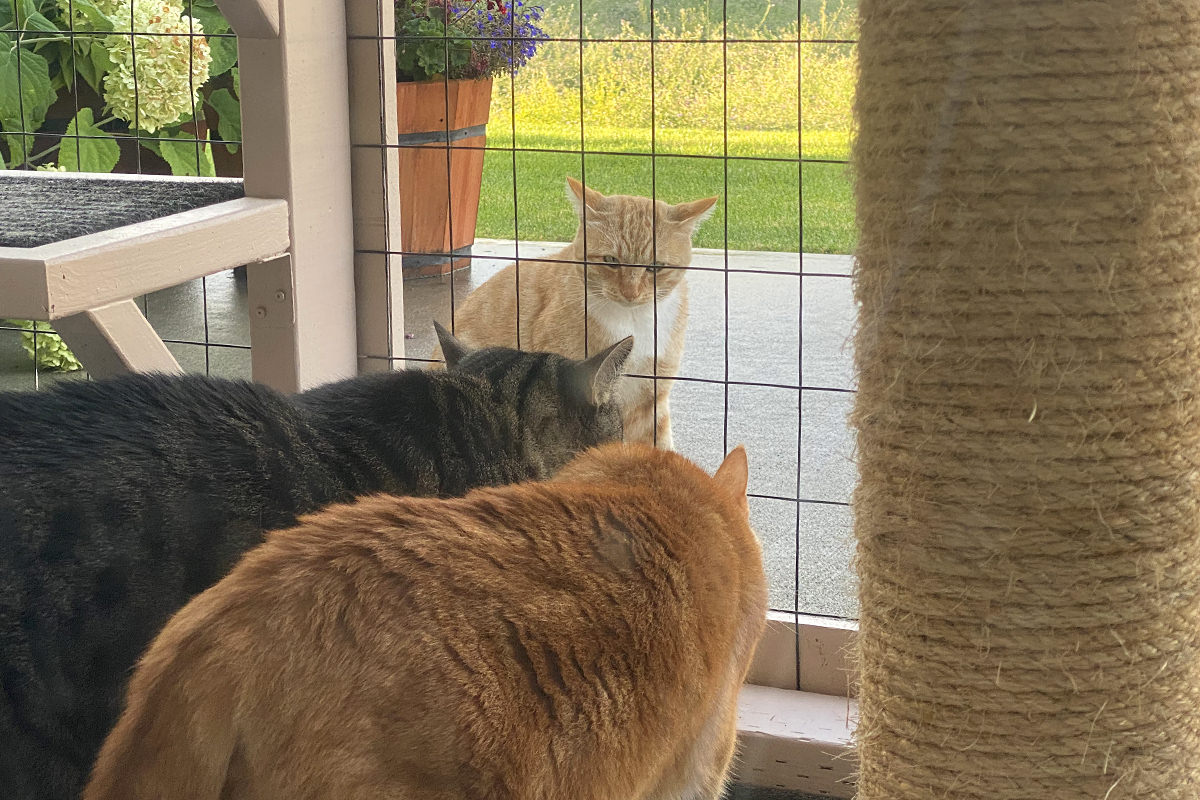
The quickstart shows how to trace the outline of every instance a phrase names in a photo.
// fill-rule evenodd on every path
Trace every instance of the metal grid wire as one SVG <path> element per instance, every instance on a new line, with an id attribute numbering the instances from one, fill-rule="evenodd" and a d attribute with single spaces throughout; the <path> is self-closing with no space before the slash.
<path id="1" fill-rule="evenodd" d="M 720 36 L 658 36 L 655 0 L 650 0 L 647 35 L 588 36 L 584 13 L 600 0 L 567 3 L 578 24 L 577 35 L 546 37 L 540 45 L 575 49 L 579 145 L 547 147 L 526 142 L 517 110 L 521 73 L 496 79 L 508 84 L 508 113 L 492 116 L 488 131 L 500 144 L 449 147 L 450 115 L 446 114 L 445 142 L 418 144 L 388 143 L 391 148 L 431 148 L 444 154 L 448 179 L 452 153 L 482 149 L 490 171 L 507 173 L 512 193 L 484 193 L 480 205 L 511 208 L 511 236 L 475 245 L 471 268 L 446 277 L 417 279 L 405 283 L 405 332 L 408 364 L 428 363 L 432 348 L 432 318 L 455 325 L 455 312 L 468 292 L 508 262 L 534 259 L 545 260 L 546 244 L 521 236 L 527 208 L 538 202 L 524 178 L 542 159 L 572 159 L 584 184 L 610 194 L 606 166 L 621 158 L 648 163 L 648 183 L 640 194 L 675 202 L 698 198 L 673 196 L 670 184 L 681 171 L 719 170 L 713 193 L 720 195 L 718 218 L 706 224 L 721 228 L 721 247 L 698 253 L 687 270 L 692 306 L 681 371 L 673 379 L 671 407 L 677 449 L 711 471 L 731 446 L 746 442 L 750 456 L 752 520 L 762 539 L 772 586 L 771 603 L 776 610 L 840 617 L 855 615 L 849 575 L 850 535 L 848 500 L 854 476 L 844 418 L 854 389 L 845 344 L 852 320 L 847 260 L 805 254 L 806 186 L 812 170 L 844 170 L 844 160 L 806 151 L 803 97 L 806 48 L 853 47 L 854 38 L 791 37 L 763 38 L 730 35 L 730 16 L 737 6 L 720 0 Z M 227 376 L 250 377 L 249 339 L 243 270 L 208 277 L 140 298 L 139 305 L 186 369 Z M 748 155 L 731 148 L 730 106 L 738 91 L 730 69 L 730 49 L 747 45 L 764 48 L 795 64 L 795 156 Z M 722 121 L 720 153 L 664 145 L 658 97 L 662 47 L 720 48 Z M 643 47 L 649 50 L 649 73 L 628 78 L 650 92 L 649 151 L 596 146 L 589 141 L 594 122 L 587 120 L 589 47 Z M 779 191 L 794 194 L 796 248 L 786 253 L 744 253 L 731 246 L 731 219 L 756 213 L 745 197 L 741 168 L 754 165 L 770 167 Z M 196 173 L 201 171 L 203 146 L 241 145 L 193 125 L 190 138 L 178 139 L 130 128 L 110 131 L 123 156 L 118 172 L 166 172 L 168 166 L 145 145 L 181 142 L 192 146 Z M 19 346 L 23 330 L 0 320 L 0 388 L 28 388 L 81 373 L 47 373 L 31 363 Z M 103 136 L 42 128 L 11 139 L 32 164 L 54 145 L 74 147 L 76 162 L 83 161 L 83 142 Z M 1 31 L 15 41 L 19 70 L 41 29 L 27 23 Z M 75 71 L 64 101 L 71 120 L 87 105 Z M 135 60 L 144 41 L 167 34 L 132 30 L 136 21 L 131 5 L 128 35 Z M 64 32 L 73 54 L 77 41 L 102 34 L 70 27 Z M 391 231 L 384 252 L 398 257 L 431 255 L 392 246 L 398 239 Z M 134 118 L 143 99 L 134 68 Z M 658 384 L 658 361 L 650 373 L 631 376 Z M 64 0 L 72 21 L 77 0 Z M 233 34 L 205 32 L 210 42 Z M 14 10 L 25 0 L 0 0 Z M 587 262 L 559 261 L 566 270 Z M 449 194 L 428 201 L 451 203 Z M 796 2 L 797 20 L 805 12 Z M 188 38 L 199 36 L 189 24 Z"/>
<path id="2" fill-rule="evenodd" d="M 0 0 L 0 46 L 7 47 L 18 85 L 15 109 L 0 109 L 0 155 L 9 169 L 61 168 L 70 171 L 165 175 L 241 176 L 241 137 L 218 133 L 240 129 L 229 120 L 219 121 L 218 102 L 231 114 L 230 100 L 236 105 L 236 67 L 230 67 L 231 54 L 236 54 L 236 38 L 211 0 L 171 0 L 180 17 L 161 12 L 164 4 L 145 0 Z M 213 275 L 138 298 L 137 302 L 181 365 L 189 371 L 240 377 L 250 376 L 249 340 L 243 269 Z M 9 320 L 0 320 L 0 390 L 37 388 L 60 380 L 87 379 L 84 371 L 55 369 L 53 365 L 69 364 L 58 336 Z M 110 57 L 121 45 L 128 48 L 130 84 L 125 87 L 124 119 L 115 110 L 104 79 L 115 67 Z M 160 110 L 164 89 L 155 89 L 147 99 L 143 78 L 166 70 L 185 74 L 174 92 L 177 120 L 165 120 Z M 209 51 L 210 67 L 224 68 L 197 86 L 196 59 L 200 42 Z M 175 44 L 173 63 L 154 63 L 170 45 Z M 143 12 L 151 7 L 170 28 L 144 17 Z M 39 113 L 48 88 L 54 99 Z"/>
<path id="3" fill-rule="evenodd" d="M 508 83 L 509 107 L 489 120 L 488 135 L 507 139 L 507 143 L 476 146 L 454 143 L 448 92 L 442 141 L 388 143 L 387 147 L 428 149 L 445 154 L 446 188 L 443 196 L 431 189 L 428 202 L 451 204 L 451 158 L 481 148 L 490 171 L 509 173 L 511 196 L 484 193 L 479 204 L 511 207 L 511 240 L 477 242 L 471 253 L 470 268 L 439 277 L 416 278 L 405 282 L 406 359 L 395 359 L 416 365 L 429 362 L 434 342 L 430 323 L 434 318 L 454 329 L 457 311 L 466 295 L 507 263 L 515 262 L 519 286 L 522 261 L 546 261 L 547 244 L 522 238 L 523 205 L 539 201 L 523 189 L 522 172 L 541 158 L 576 157 L 576 178 L 608 195 L 604 159 L 643 159 L 649 161 L 649 184 L 644 195 L 673 202 L 698 198 L 673 196 L 662 169 L 719 165 L 720 218 L 722 247 L 698 254 L 687 271 L 693 303 L 680 374 L 672 377 L 671 413 L 677 449 L 711 471 L 732 446 L 745 442 L 751 459 L 751 518 L 764 544 L 774 610 L 843 618 L 857 615 L 850 566 L 851 545 L 849 496 L 855 479 L 846 417 L 854 390 L 848 345 L 853 317 L 848 259 L 804 254 L 807 170 L 846 170 L 846 159 L 805 155 L 803 93 L 805 48 L 853 47 L 856 39 L 801 37 L 759 38 L 730 36 L 730 2 L 720 0 L 721 37 L 658 37 L 654 0 L 649 0 L 648 36 L 590 37 L 585 26 L 585 9 L 599 0 L 577 0 L 573 5 L 578 35 L 546 37 L 539 45 L 577 47 L 578 147 L 523 146 L 517 107 L 521 72 L 495 79 Z M 730 47 L 742 44 L 767 46 L 796 65 L 795 157 L 746 155 L 730 151 Z M 722 116 L 720 154 L 660 148 L 657 67 L 661 46 L 721 48 Z M 629 82 L 650 82 L 649 152 L 589 147 L 586 87 L 589 79 L 585 49 L 599 44 L 649 48 L 649 75 L 629 75 Z M 736 168 L 743 164 L 769 164 L 792 175 L 779 190 L 795 192 L 795 229 L 799 246 L 787 254 L 743 253 L 730 248 L 730 214 L 752 214 L 752 208 L 730 206 L 739 189 Z M 630 376 L 658 383 L 658 302 L 655 290 L 655 366 L 651 373 Z M 428 259 L 431 252 L 388 247 L 390 255 Z M 433 254 L 448 260 L 463 254 L 450 248 Z M 557 259 L 565 270 L 591 262 Z M 449 241 L 454 242 L 453 215 L 449 214 Z M 399 35 L 396 45 L 421 39 Z M 442 36 L 449 61 L 449 35 Z M 797 20 L 805 12 L 796 2 Z M 523 40 L 509 35 L 512 46 Z"/>

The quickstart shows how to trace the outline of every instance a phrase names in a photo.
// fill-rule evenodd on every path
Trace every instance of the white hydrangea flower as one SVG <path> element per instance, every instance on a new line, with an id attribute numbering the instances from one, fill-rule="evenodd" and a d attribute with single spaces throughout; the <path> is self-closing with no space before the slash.
<path id="1" fill-rule="evenodd" d="M 104 98 L 113 114 L 150 133 L 175 122 L 200 104 L 199 90 L 209 79 L 210 51 L 200 22 L 183 14 L 182 8 L 167 0 L 110 0 L 102 7 L 116 7 L 110 16 L 117 31 L 129 31 L 132 5 L 133 34 L 114 33 L 103 40 L 114 67 L 104 78 Z"/>

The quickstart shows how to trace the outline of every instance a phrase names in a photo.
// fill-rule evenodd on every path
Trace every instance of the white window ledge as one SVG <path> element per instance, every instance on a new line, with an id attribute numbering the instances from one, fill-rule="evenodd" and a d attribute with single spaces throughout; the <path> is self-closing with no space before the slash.
<path id="1" fill-rule="evenodd" d="M 857 715 L 857 703 L 851 698 L 751 685 L 743 686 L 739 702 L 739 758 L 735 768 L 734 781 L 746 785 L 797 791 L 836 798 L 851 798 L 854 793 L 853 775 L 854 771 L 852 736 Z"/>

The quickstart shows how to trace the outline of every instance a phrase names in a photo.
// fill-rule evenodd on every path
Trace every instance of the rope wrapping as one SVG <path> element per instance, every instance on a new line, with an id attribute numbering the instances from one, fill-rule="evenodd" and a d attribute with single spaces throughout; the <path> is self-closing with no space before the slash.
<path id="1" fill-rule="evenodd" d="M 1200 793 L 1200 5 L 1189 0 L 862 0 L 855 162 L 860 240 L 854 277 L 861 322 L 854 342 L 860 386 L 854 413 L 861 481 L 853 500 L 860 588 L 859 800 L 1114 800 L 1136 798 L 1195 800 Z"/>

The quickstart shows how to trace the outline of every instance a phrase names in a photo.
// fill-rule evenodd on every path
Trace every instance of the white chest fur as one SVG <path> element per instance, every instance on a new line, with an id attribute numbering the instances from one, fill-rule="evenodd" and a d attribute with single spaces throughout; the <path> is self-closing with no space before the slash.
<path id="1" fill-rule="evenodd" d="M 605 329 L 613 342 L 629 335 L 634 335 L 634 348 L 627 362 L 626 371 L 651 374 L 653 370 L 653 356 L 655 348 L 655 323 L 656 311 L 653 304 L 627 305 L 604 298 L 589 298 L 589 316 Z M 681 303 L 681 290 L 677 287 L 657 304 L 657 348 L 660 361 L 668 350 L 669 339 L 679 314 Z"/>

